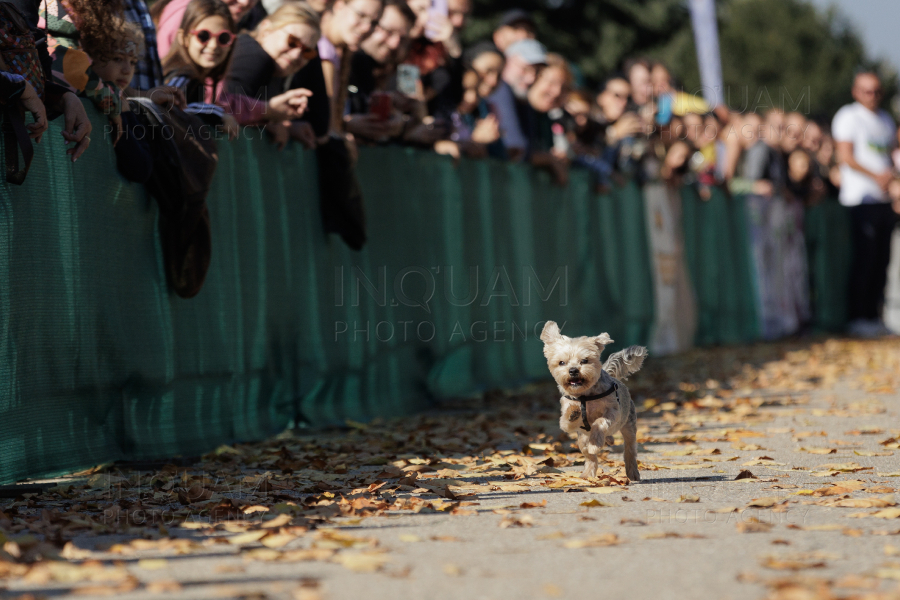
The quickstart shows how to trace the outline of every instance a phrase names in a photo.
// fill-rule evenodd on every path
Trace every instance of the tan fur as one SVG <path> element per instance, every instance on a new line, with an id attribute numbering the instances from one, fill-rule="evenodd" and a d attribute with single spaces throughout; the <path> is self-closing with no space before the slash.
<path id="1" fill-rule="evenodd" d="M 578 447 L 585 456 L 585 466 L 582 476 L 586 478 L 595 477 L 600 455 L 604 444 L 611 445 L 613 433 L 621 432 L 624 440 L 624 456 L 627 476 L 632 482 L 640 479 L 637 462 L 636 422 L 635 409 L 627 386 L 604 370 L 601 356 L 605 346 L 614 342 L 608 334 L 571 338 L 561 334 L 558 325 L 552 321 L 547 321 L 541 335 L 548 366 L 562 394 L 561 400 L 560 428 L 567 432 L 576 434 Z M 612 364 L 628 364 L 629 368 L 616 373 L 623 378 L 639 370 L 647 349 L 633 346 L 611 357 Z M 590 432 L 582 430 L 581 404 L 576 398 L 602 393 L 614 384 L 618 384 L 618 392 L 586 403 Z M 568 399 L 567 395 L 577 400 Z"/>

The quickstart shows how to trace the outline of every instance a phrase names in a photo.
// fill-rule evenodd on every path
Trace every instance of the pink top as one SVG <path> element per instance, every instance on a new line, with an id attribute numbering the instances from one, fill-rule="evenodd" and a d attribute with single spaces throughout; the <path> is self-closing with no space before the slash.
<path id="1" fill-rule="evenodd" d="M 220 88 L 216 104 L 223 107 L 228 113 L 234 116 L 237 122 L 241 125 L 246 125 L 265 122 L 266 120 L 265 116 L 267 111 L 267 102 L 248 97 L 240 94 L 231 94 Z"/>
<path id="2" fill-rule="evenodd" d="M 157 27 L 157 44 L 159 56 L 161 60 L 166 57 L 174 41 L 185 11 L 190 0 L 173 0 L 162 10 Z"/>
<path id="3" fill-rule="evenodd" d="M 201 104 L 212 105 L 220 107 L 224 113 L 231 114 L 239 124 L 246 125 L 265 122 L 268 108 L 268 101 L 258 100 L 244 95 L 230 93 L 225 90 L 224 81 L 219 81 L 214 94 L 210 79 L 203 87 L 203 102 L 195 101 L 191 104 Z M 175 73 L 166 78 L 165 84 L 171 86 L 180 88 L 186 92 L 189 85 L 197 82 L 186 75 Z"/>
<path id="4" fill-rule="evenodd" d="M 327 61 L 332 63 L 334 68 L 333 82 L 334 86 L 333 89 L 336 90 L 340 87 L 340 59 L 338 55 L 336 47 L 327 39 L 325 35 L 321 35 L 317 45 L 319 57 L 323 61 Z"/>

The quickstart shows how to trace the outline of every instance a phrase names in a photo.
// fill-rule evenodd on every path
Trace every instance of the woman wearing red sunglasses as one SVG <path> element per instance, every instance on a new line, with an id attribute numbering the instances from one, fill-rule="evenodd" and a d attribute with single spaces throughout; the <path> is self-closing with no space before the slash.
<path id="1" fill-rule="evenodd" d="M 252 33 L 239 35 L 235 44 L 234 56 L 228 77 L 227 88 L 230 92 L 244 94 L 253 98 L 266 99 L 291 88 L 302 89 L 309 97 L 307 110 L 302 121 L 292 120 L 269 124 L 268 130 L 279 147 L 283 147 L 291 136 L 310 148 L 315 146 L 317 136 L 327 134 L 328 120 L 328 100 L 321 65 L 316 49 L 320 34 L 320 24 L 318 14 L 305 2 L 286 2 L 264 19 Z"/>
<path id="2" fill-rule="evenodd" d="M 192 0 L 187 6 L 179 29 L 163 65 L 167 85 L 175 86 L 183 90 L 188 103 L 198 103 L 215 106 L 219 111 L 212 108 L 199 111 L 205 114 L 211 113 L 220 116 L 232 137 L 237 133 L 237 124 L 248 124 L 273 119 L 291 119 L 299 117 L 305 109 L 309 93 L 305 90 L 296 90 L 274 95 L 269 101 L 253 99 L 240 94 L 229 93 L 224 90 L 224 79 L 230 65 L 236 38 L 233 16 L 227 5 L 221 0 Z"/>
<path id="3" fill-rule="evenodd" d="M 248 35 L 239 35 L 234 68 L 230 77 L 245 87 L 244 93 L 254 96 L 276 79 L 280 80 L 279 85 L 299 71 L 311 60 L 318 56 L 317 45 L 320 35 L 318 15 L 305 3 L 291 2 L 284 4 L 261 22 L 255 31 Z"/>

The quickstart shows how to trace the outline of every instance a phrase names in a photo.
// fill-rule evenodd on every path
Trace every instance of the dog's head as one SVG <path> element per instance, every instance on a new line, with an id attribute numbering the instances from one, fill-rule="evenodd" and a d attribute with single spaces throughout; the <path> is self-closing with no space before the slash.
<path id="1" fill-rule="evenodd" d="M 606 345 L 614 342 L 606 332 L 596 336 L 587 336 L 572 338 L 562 335 L 557 324 L 552 321 L 547 321 L 539 338 L 544 342 L 544 354 L 548 361 L 548 366 L 554 378 L 562 389 L 569 394 L 576 396 L 586 393 L 600 378 L 602 373 L 601 355 Z"/>

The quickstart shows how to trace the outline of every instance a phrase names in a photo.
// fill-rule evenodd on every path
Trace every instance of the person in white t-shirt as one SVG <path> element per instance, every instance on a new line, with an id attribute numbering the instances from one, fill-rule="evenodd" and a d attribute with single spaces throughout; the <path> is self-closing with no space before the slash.
<path id="1" fill-rule="evenodd" d="M 857 73 L 852 90 L 855 103 L 842 107 L 834 117 L 832 127 L 841 174 L 840 203 L 849 208 L 853 245 L 852 268 L 849 281 L 848 307 L 849 333 L 857 335 L 871 337 L 888 333 L 881 318 L 881 307 L 883 303 L 890 252 L 891 235 L 897 219 L 886 190 L 893 177 L 891 151 L 895 144 L 897 128 L 891 117 L 878 107 L 882 97 L 882 86 L 876 73 Z"/>

